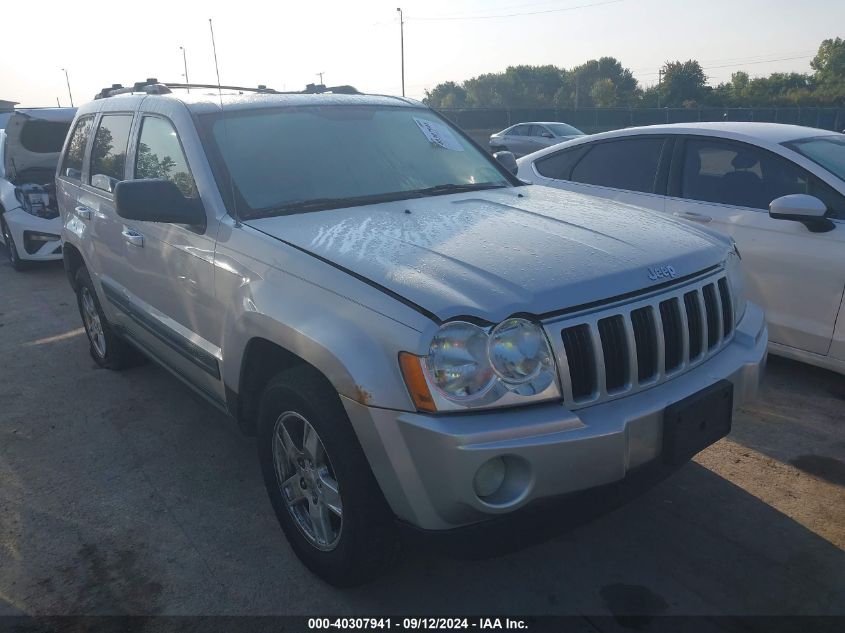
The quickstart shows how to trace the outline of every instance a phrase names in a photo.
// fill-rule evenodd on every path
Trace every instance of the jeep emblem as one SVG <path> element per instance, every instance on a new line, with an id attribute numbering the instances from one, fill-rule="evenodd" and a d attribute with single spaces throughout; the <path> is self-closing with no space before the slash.
<path id="1" fill-rule="evenodd" d="M 648 278 L 653 281 L 663 278 L 673 278 L 677 276 L 677 273 L 673 266 L 668 265 L 666 266 L 660 266 L 648 269 Z"/>

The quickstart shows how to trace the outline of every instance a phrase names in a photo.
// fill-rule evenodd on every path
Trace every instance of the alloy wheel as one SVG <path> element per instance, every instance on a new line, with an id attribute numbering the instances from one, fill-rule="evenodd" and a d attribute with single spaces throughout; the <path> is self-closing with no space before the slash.
<path id="1" fill-rule="evenodd" d="M 323 442 L 312 425 L 300 413 L 288 411 L 281 414 L 275 423 L 272 442 L 274 468 L 278 485 L 287 508 L 301 532 L 314 547 L 324 551 L 333 550 L 337 545 L 341 535 L 343 510 L 338 481 Z"/>
<path id="2" fill-rule="evenodd" d="M 92 295 L 88 288 L 83 286 L 81 290 L 81 298 L 83 322 L 88 336 L 93 348 L 100 358 L 105 358 L 106 352 L 106 342 L 101 320 Z"/>

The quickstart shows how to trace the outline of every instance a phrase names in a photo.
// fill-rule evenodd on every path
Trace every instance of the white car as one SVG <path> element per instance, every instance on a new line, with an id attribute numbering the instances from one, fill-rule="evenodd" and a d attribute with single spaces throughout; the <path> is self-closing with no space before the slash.
<path id="1" fill-rule="evenodd" d="M 702 123 L 653 126 L 613 131 L 567 142 L 532 154 L 518 161 L 518 176 L 526 181 L 629 203 L 692 221 L 734 237 L 747 270 L 749 298 L 765 308 L 770 328 L 770 352 L 845 373 L 845 156 L 845 134 L 804 127 L 764 123 Z"/>
<path id="2" fill-rule="evenodd" d="M 75 108 L 17 109 L 8 119 L 4 130 L 0 130 L 0 240 L 4 243 L 9 261 L 15 270 L 23 270 L 29 262 L 61 259 L 61 223 L 55 196 L 55 172 L 70 124 L 76 112 Z"/>

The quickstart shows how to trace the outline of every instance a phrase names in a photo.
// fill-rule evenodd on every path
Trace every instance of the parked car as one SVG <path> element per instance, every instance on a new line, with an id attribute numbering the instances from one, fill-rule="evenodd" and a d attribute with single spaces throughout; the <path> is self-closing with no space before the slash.
<path id="1" fill-rule="evenodd" d="M 519 157 L 559 143 L 584 136 L 583 132 L 568 124 L 557 122 L 538 122 L 534 123 L 521 123 L 491 135 L 489 143 L 491 152 L 508 151 Z"/>
<path id="2" fill-rule="evenodd" d="M 162 84 L 141 84 L 142 94 L 110 91 L 79 109 L 57 178 L 65 244 L 64 261 L 96 363 L 112 369 L 126 367 L 139 349 L 257 437 L 259 459 L 273 509 L 295 553 L 315 572 L 335 585 L 365 581 L 383 569 L 395 551 L 397 521 L 428 531 L 443 532 L 516 512 L 534 502 L 622 480 L 644 465 L 677 465 L 730 431 L 732 410 L 756 395 L 768 337 L 762 311 L 744 298 L 740 260 L 730 239 L 625 205 L 523 184 L 437 113 L 412 100 L 368 95 L 273 94 L 216 96 L 178 95 Z"/>
<path id="3" fill-rule="evenodd" d="M 770 352 L 845 373 L 845 153 L 845 135 L 812 128 L 764 123 L 703 123 L 640 127 L 599 134 L 527 156 L 519 161 L 518 177 L 531 182 L 629 203 L 716 229 L 736 239 L 747 272 L 749 297 L 765 309 L 770 329 Z"/>
<path id="4" fill-rule="evenodd" d="M 61 259 L 61 223 L 55 197 L 55 172 L 62 146 L 75 113 L 73 108 L 19 109 L 9 116 L 4 130 L 0 130 L 0 240 L 5 245 L 8 259 L 15 270 L 23 270 L 29 262 Z"/>

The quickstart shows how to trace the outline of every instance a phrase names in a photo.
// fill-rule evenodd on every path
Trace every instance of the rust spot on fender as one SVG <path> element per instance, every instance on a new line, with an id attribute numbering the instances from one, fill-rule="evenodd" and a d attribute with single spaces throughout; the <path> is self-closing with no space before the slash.
<path id="1" fill-rule="evenodd" d="M 360 403 L 365 405 L 369 405 L 372 401 L 372 394 L 368 391 L 359 385 L 356 385 L 354 389 L 354 399 Z"/>

